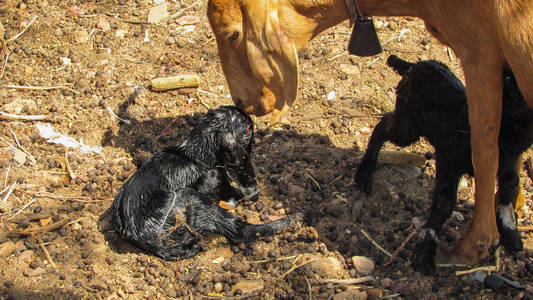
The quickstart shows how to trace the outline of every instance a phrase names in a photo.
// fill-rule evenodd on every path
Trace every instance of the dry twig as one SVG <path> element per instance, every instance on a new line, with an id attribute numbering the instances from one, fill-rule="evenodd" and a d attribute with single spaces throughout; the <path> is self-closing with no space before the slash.
<path id="1" fill-rule="evenodd" d="M 4 63 L 2 69 L 2 70 L 0 74 L 0 79 L 2 79 L 4 75 L 6 66 L 10 55 L 11 53 L 12 52 L 8 52 L 5 57 Z"/>
<path id="2" fill-rule="evenodd" d="M 530 226 L 518 226 L 518 230 L 523 231 L 533 231 L 533 226 L 529 225 Z"/>
<path id="3" fill-rule="evenodd" d="M 304 276 L 304 278 L 307 284 L 308 290 L 308 299 L 311 300 L 312 300 L 312 292 L 310 283 L 308 278 L 306 277 L 308 276 Z"/>
<path id="4" fill-rule="evenodd" d="M 413 230 L 397 249 L 393 252 L 391 257 L 390 257 L 388 262 L 383 265 L 384 266 L 386 266 L 390 264 L 397 256 L 400 252 L 406 245 L 410 239 L 416 235 L 417 231 L 418 230 Z"/>
<path id="5" fill-rule="evenodd" d="M 48 192 L 36 191 L 38 192 L 32 191 L 27 191 L 23 190 L 21 191 L 32 195 L 37 198 L 46 198 L 62 200 L 68 200 L 86 203 L 95 203 L 113 200 L 114 199 L 113 197 L 99 196 L 88 197 L 86 196 L 57 196 Z"/>
<path id="6" fill-rule="evenodd" d="M 5 203 L 12 193 L 15 187 L 18 183 L 17 181 L 14 181 L 10 187 L 9 188 L 6 194 L 2 200 L 2 203 Z"/>
<path id="7" fill-rule="evenodd" d="M 495 266 L 485 266 L 481 267 L 478 267 L 467 270 L 460 270 L 456 271 L 456 276 L 459 276 L 467 274 L 474 273 L 481 270 L 489 273 L 497 271 L 497 267 Z"/>
<path id="8" fill-rule="evenodd" d="M 197 1 L 193 3 L 193 4 L 178 11 L 167 18 L 161 21 L 162 22 L 167 22 L 178 17 L 179 17 L 184 14 L 184 12 L 192 8 L 197 5 L 200 1 L 201 0 L 197 0 Z"/>
<path id="9" fill-rule="evenodd" d="M 71 220 L 67 219 L 64 219 L 57 222 L 52 223 L 48 225 L 33 229 L 21 231 L 15 230 L 8 233 L 8 236 L 16 236 L 20 235 L 25 236 L 31 236 L 35 234 L 39 234 L 47 232 L 54 231 L 63 227 Z"/>
<path id="10" fill-rule="evenodd" d="M 41 238 L 40 237 L 33 234 L 32 235 L 32 236 L 38 243 L 40 247 L 45 255 L 46 258 L 52 267 L 52 268 L 56 269 L 57 267 L 50 255 Z"/>
<path id="11" fill-rule="evenodd" d="M 33 23 L 37 18 L 39 16 L 35 16 L 30 22 L 21 32 L 7 40 L 5 43 L 7 45 L 9 43 L 14 41 L 22 35 Z"/>
<path id="12" fill-rule="evenodd" d="M 35 199 L 33 199 L 30 201 L 21 208 L 12 216 L 5 220 L 7 221 L 13 218 L 18 215 L 30 205 L 35 202 Z"/>
<path id="13" fill-rule="evenodd" d="M 0 113 L 0 119 L 14 120 L 27 121 L 49 121 L 53 118 L 52 117 L 48 115 L 20 115 L 1 112 Z"/>
<path id="14" fill-rule="evenodd" d="M 312 262 L 316 261 L 318 259 L 314 258 L 316 259 L 311 259 L 307 261 L 297 265 L 293 267 L 284 273 L 280 276 L 280 279 L 282 279 L 287 275 L 297 269 L 303 266 Z"/>
<path id="15" fill-rule="evenodd" d="M 73 171 L 71 166 L 69 162 L 68 154 L 68 150 L 66 150 L 65 153 L 65 163 L 68 175 L 69 175 L 70 179 L 75 179 L 76 177 L 75 173 Z"/>
<path id="16" fill-rule="evenodd" d="M 363 235 L 378 249 L 388 256 L 388 257 L 392 257 L 392 254 L 391 254 L 386 250 L 378 244 L 377 243 L 377 242 L 370 237 L 370 235 L 364 230 L 362 229 L 360 230 Z"/>
<path id="17" fill-rule="evenodd" d="M 48 90 L 61 89 L 65 89 L 70 91 L 76 94 L 81 94 L 80 92 L 69 87 L 64 85 L 50 86 L 28 86 L 8 85 L 2 85 L 1 88 L 21 89 L 30 90 Z"/>

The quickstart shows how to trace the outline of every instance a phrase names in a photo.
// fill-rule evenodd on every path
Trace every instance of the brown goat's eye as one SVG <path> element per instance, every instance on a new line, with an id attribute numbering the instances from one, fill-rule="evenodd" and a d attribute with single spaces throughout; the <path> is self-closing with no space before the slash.
<path id="1" fill-rule="evenodd" d="M 239 33 L 240 32 L 236 31 L 234 32 L 233 32 L 229 38 L 229 41 L 232 42 L 236 41 L 239 37 Z"/>

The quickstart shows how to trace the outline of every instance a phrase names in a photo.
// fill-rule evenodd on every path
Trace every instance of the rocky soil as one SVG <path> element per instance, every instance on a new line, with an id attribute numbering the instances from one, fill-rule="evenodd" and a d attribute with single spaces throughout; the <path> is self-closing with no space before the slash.
<path id="1" fill-rule="evenodd" d="M 259 118 L 254 156 L 261 192 L 258 203 L 242 202 L 234 213 L 254 223 L 295 212 L 306 212 L 310 222 L 303 227 L 249 244 L 231 245 L 221 237 L 208 237 L 203 244 L 204 250 L 196 258 L 169 263 L 147 254 L 119 239 L 110 228 L 107 210 L 118 188 L 152 152 L 180 142 L 207 109 L 232 103 L 219 62 L 216 45 L 206 17 L 206 1 L 167 1 L 167 15 L 180 14 L 157 23 L 146 22 L 163 16 L 148 14 L 155 1 L 143 0 L 60 1 L 56 0 L 0 0 L 0 81 L 0 111 L 4 113 L 50 116 L 46 122 L 0 118 L 0 218 L 3 232 L 0 236 L 0 299 L 179 298 L 197 299 L 222 297 L 280 299 L 453 299 L 530 299 L 531 292 L 506 288 L 494 293 L 467 275 L 458 276 L 452 268 L 439 268 L 435 276 L 425 276 L 412 270 L 410 258 L 416 252 L 412 238 L 392 261 L 376 244 L 392 254 L 424 219 L 429 208 L 435 168 L 432 158 L 419 167 L 380 164 L 372 196 L 366 197 L 355 189 L 352 178 L 373 128 L 381 115 L 394 107 L 394 90 L 399 77 L 384 64 L 390 53 L 409 60 L 440 59 L 461 77 L 458 62 L 450 51 L 430 36 L 419 20 L 408 18 L 377 18 L 376 23 L 385 52 L 373 58 L 351 57 L 345 51 L 351 30 L 346 22 L 321 34 L 300 54 L 301 84 L 299 99 L 287 118 L 288 125 L 265 131 L 268 117 Z M 504 250 L 482 262 L 483 266 L 494 265 L 498 256 L 501 274 L 532 289 L 533 271 L 533 235 L 530 211 L 533 207 L 533 182 L 524 167 L 519 177 L 527 200 L 520 222 L 525 243 L 524 252 L 511 254 Z M 451 247 L 466 231 L 472 215 L 472 179 L 466 178 L 461 185 L 458 206 L 440 236 L 444 246 Z M 152 78 L 195 73 L 203 79 L 199 87 L 155 93 L 146 88 Z M 36 126 L 49 123 L 57 132 L 74 138 L 73 146 L 85 145 L 85 151 L 47 142 Z M 425 140 L 403 150 L 387 143 L 386 149 L 414 152 L 431 158 L 432 147 Z M 33 90 L 9 87 L 5 85 L 41 87 Z"/>

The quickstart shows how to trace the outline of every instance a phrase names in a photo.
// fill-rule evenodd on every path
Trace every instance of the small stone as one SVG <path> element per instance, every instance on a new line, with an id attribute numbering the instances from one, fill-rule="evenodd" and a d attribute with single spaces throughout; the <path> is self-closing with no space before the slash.
<path id="1" fill-rule="evenodd" d="M 69 16 L 81 16 L 85 14 L 85 11 L 77 6 L 75 5 L 74 5 L 67 10 L 66 15 Z"/>
<path id="2" fill-rule="evenodd" d="M 78 30 L 73 33 L 74 42 L 77 44 L 83 44 L 89 41 L 89 33 L 85 30 Z"/>
<path id="3" fill-rule="evenodd" d="M 181 26 L 192 25 L 196 24 L 200 22 L 200 18 L 197 16 L 183 16 L 176 20 L 176 22 Z"/>
<path id="4" fill-rule="evenodd" d="M 45 269 L 41 267 L 38 267 L 28 272 L 28 277 L 35 277 L 43 275 L 48 272 Z"/>
<path id="5" fill-rule="evenodd" d="M 96 25 L 97 28 L 102 30 L 103 31 L 107 31 L 111 29 L 110 23 L 109 23 L 105 17 L 100 17 Z"/>
<path id="6" fill-rule="evenodd" d="M 223 291 L 224 285 L 220 282 L 216 282 L 218 283 L 215 283 L 214 287 L 214 291 L 217 293 L 219 293 Z"/>
<path id="7" fill-rule="evenodd" d="M 120 38 L 124 38 L 127 32 L 126 30 L 118 29 L 117 31 L 116 29 L 115 36 L 115 37 Z"/>
<path id="8" fill-rule="evenodd" d="M 25 251 L 21 253 L 19 257 L 18 256 L 19 261 L 28 262 L 32 260 L 34 252 L 31 250 L 25 250 Z"/>
<path id="9" fill-rule="evenodd" d="M 353 289 L 348 289 L 348 290 L 338 293 L 333 297 L 333 300 L 366 300 L 367 296 L 366 292 Z"/>
<path id="10" fill-rule="evenodd" d="M 340 64 L 339 67 L 340 71 L 346 74 L 346 75 L 353 76 L 358 75 L 360 72 L 359 68 L 356 66 L 349 64 Z"/>
<path id="11" fill-rule="evenodd" d="M 11 255 L 15 248 L 16 247 L 14 242 L 10 241 L 9 241 L 0 245 L 0 257 L 2 258 L 6 258 L 10 255 Z"/>
<path id="12" fill-rule="evenodd" d="M 17 223 L 20 227 L 24 228 L 28 228 L 30 224 L 29 219 L 25 218 L 21 218 Z"/>
<path id="13" fill-rule="evenodd" d="M 263 290 L 264 286 L 264 281 L 261 279 L 257 280 L 242 280 L 234 285 L 232 288 L 232 292 L 235 294 L 236 291 L 239 290 L 243 293 L 240 294 L 247 294 Z"/>
<path id="14" fill-rule="evenodd" d="M 150 23 L 158 23 L 169 16 L 167 8 L 167 4 L 168 3 L 165 2 L 153 7 L 149 10 L 147 21 Z"/>
<path id="15" fill-rule="evenodd" d="M 287 188 L 287 195 L 290 196 L 296 196 L 300 194 L 304 194 L 305 193 L 305 189 L 302 187 L 297 185 L 291 184 L 289 184 Z"/>
<path id="16" fill-rule="evenodd" d="M 108 288 L 107 284 L 103 281 L 99 279 L 95 278 L 89 283 L 89 287 L 90 287 L 97 290 L 107 290 Z"/>
<path id="17" fill-rule="evenodd" d="M 383 288 L 390 289 L 394 287 L 395 283 L 393 280 L 387 277 L 388 278 L 383 278 L 381 281 L 381 286 L 382 284 Z"/>
<path id="18" fill-rule="evenodd" d="M 342 274 L 343 268 L 341 264 L 337 258 L 331 256 L 329 257 L 324 257 L 317 255 L 307 255 L 305 256 L 308 260 L 315 259 L 313 262 L 307 264 L 306 267 L 307 270 L 314 272 L 320 276 L 326 278 L 333 278 Z"/>
<path id="19" fill-rule="evenodd" d="M 351 258 L 354 266 L 358 273 L 364 276 L 366 276 L 372 274 L 375 268 L 375 264 L 373 260 L 367 257 L 361 256 L 354 256 Z"/>

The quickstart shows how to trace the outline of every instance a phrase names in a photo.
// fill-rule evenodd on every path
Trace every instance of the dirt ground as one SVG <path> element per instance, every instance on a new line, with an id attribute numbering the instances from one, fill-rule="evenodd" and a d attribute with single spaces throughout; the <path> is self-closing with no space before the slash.
<path id="1" fill-rule="evenodd" d="M 425 276 L 412 270 L 413 238 L 388 265 L 389 257 L 376 247 L 363 232 L 391 254 L 427 215 L 434 178 L 434 160 L 427 160 L 421 168 L 398 165 L 380 165 L 375 177 L 374 194 L 368 198 L 356 190 L 352 179 L 373 127 L 381 115 L 394 107 L 394 90 L 399 77 L 384 64 L 388 55 L 395 54 L 410 61 L 440 59 L 461 77 L 458 62 L 450 51 L 430 36 L 419 20 L 408 18 L 377 18 L 376 23 L 385 52 L 373 58 L 350 57 L 345 51 L 351 30 L 346 22 L 321 34 L 300 53 L 301 78 L 298 102 L 292 108 L 285 126 L 271 130 L 263 130 L 270 117 L 259 118 L 254 158 L 260 186 L 260 199 L 257 203 L 241 202 L 235 213 L 253 222 L 304 210 L 315 216 L 313 224 L 247 245 L 231 245 L 217 236 L 204 242 L 204 251 L 195 258 L 169 263 L 143 252 L 114 236 L 106 212 L 118 188 L 152 152 L 179 143 L 208 109 L 232 103 L 217 54 L 215 41 L 206 17 L 206 1 L 167 1 L 170 15 L 184 9 L 183 14 L 156 25 L 145 22 L 153 1 L 0 0 L 0 42 L 8 41 L 0 56 L 0 111 L 22 115 L 51 115 L 51 127 L 91 147 L 102 147 L 101 155 L 50 143 L 39 132 L 34 121 L 0 118 L 0 217 L 4 231 L 0 238 L 0 299 L 163 298 L 248 297 L 271 299 L 378 299 L 384 297 L 408 299 L 530 299 L 530 292 L 506 289 L 493 293 L 468 275 L 456 276 L 455 269 L 439 268 L 435 276 Z M 526 249 L 520 253 L 499 253 L 500 273 L 531 288 L 533 276 L 533 247 L 532 218 L 527 214 L 520 220 Z M 472 215 L 472 180 L 467 178 L 461 186 L 458 206 L 439 237 L 450 248 L 466 231 Z M 154 93 L 146 87 L 152 78 L 193 73 L 202 78 L 201 87 Z M 520 175 L 528 209 L 533 209 L 533 183 L 524 168 Z M 434 150 L 424 141 L 403 150 L 387 143 L 385 149 L 410 151 L 424 155 Z M 365 272 L 351 260 L 353 256 L 365 256 L 375 261 L 375 269 Z M 356 279 L 369 273 L 375 280 L 359 284 L 327 282 L 323 279 Z M 14 89 L 4 85 L 55 87 L 48 90 Z M 494 255 L 482 262 L 484 266 L 496 264 Z M 28 230 L 49 229 L 29 235 Z"/>

